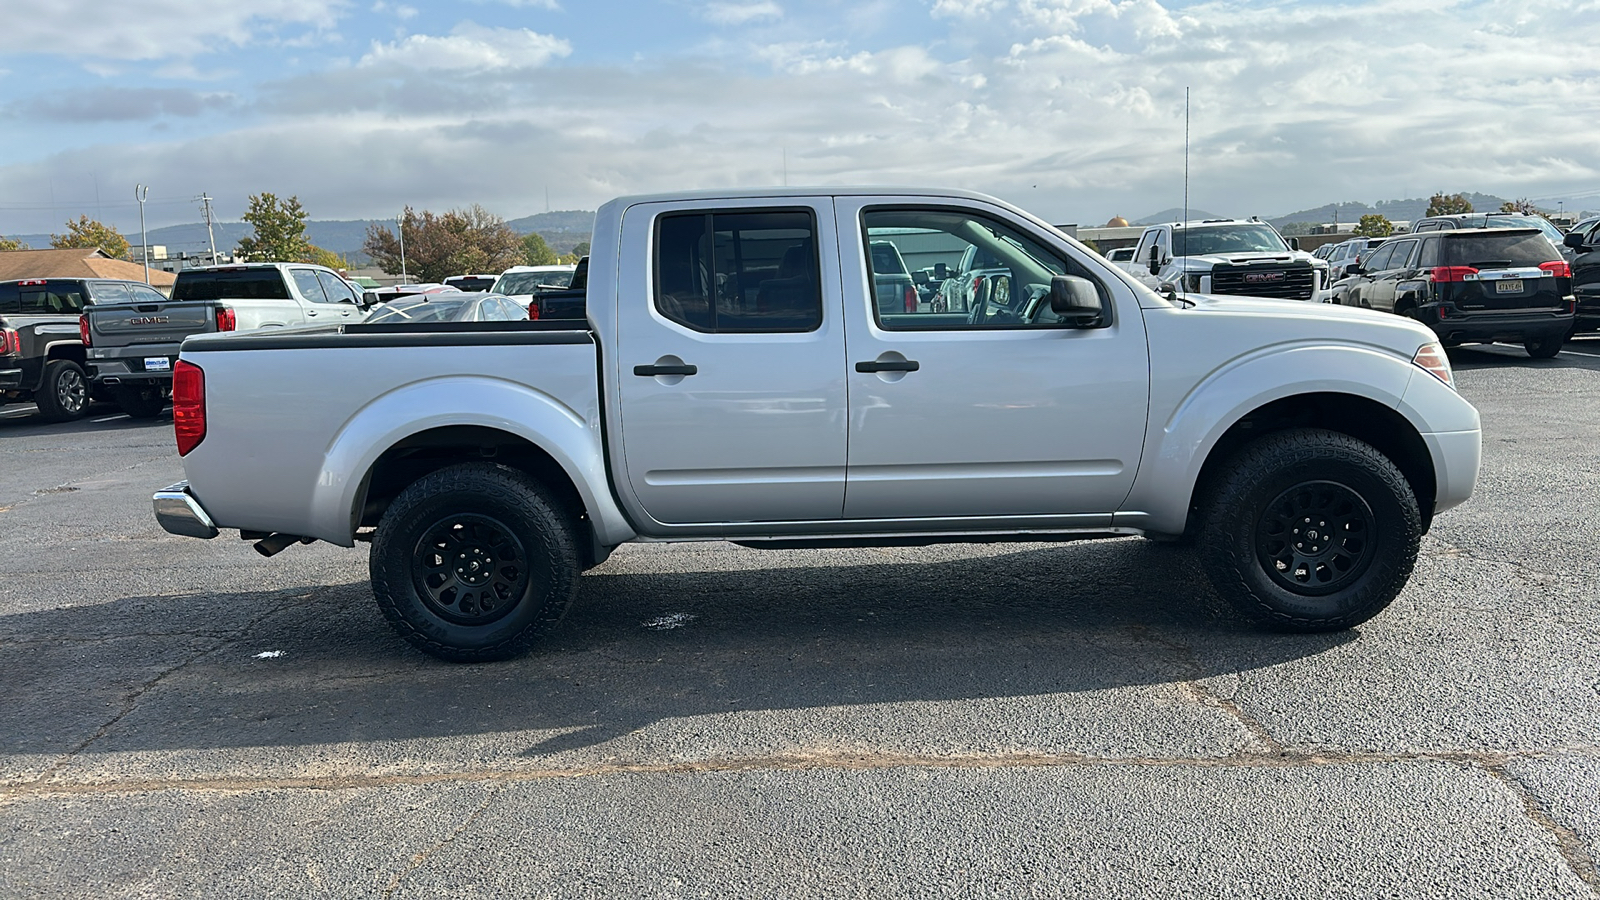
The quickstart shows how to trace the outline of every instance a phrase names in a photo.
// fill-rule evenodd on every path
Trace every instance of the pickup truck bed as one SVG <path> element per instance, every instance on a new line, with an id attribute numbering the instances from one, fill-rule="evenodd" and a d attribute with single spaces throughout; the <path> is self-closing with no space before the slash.
<path id="1" fill-rule="evenodd" d="M 1209 297 L 1170 302 L 1042 221 L 975 193 L 783 190 L 750 195 L 702 193 L 613 200 L 598 212 L 583 327 L 572 321 L 340 327 L 197 336 L 185 341 L 175 377 L 174 425 L 188 480 L 154 495 L 156 517 L 170 532 L 207 538 L 234 528 L 269 556 L 298 541 L 371 542 L 370 569 L 379 607 L 405 640 L 447 660 L 495 660 L 527 651 L 572 602 L 579 573 L 624 541 L 728 540 L 768 548 L 1004 540 L 1062 540 L 1129 534 L 1198 542 L 1211 583 L 1245 616 L 1274 628 L 1307 631 L 1347 628 L 1379 613 L 1404 585 L 1431 517 L 1466 500 L 1476 477 L 1480 438 L 1477 414 L 1454 390 L 1448 362 L 1431 331 L 1404 318 L 1322 304 Z M 978 247 L 1007 287 L 962 312 L 880 307 L 869 249 L 873 241 L 922 240 L 935 231 L 949 248 Z"/>

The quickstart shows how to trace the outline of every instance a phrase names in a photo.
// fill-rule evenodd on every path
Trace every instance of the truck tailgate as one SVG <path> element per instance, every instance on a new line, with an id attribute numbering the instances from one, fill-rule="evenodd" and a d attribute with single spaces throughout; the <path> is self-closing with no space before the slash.
<path id="1" fill-rule="evenodd" d="M 166 303 L 93 305 L 86 310 L 90 325 L 92 345 L 99 348 L 128 346 L 140 344 L 178 344 L 185 336 L 214 330 L 213 304 L 208 301 L 170 301 Z"/>

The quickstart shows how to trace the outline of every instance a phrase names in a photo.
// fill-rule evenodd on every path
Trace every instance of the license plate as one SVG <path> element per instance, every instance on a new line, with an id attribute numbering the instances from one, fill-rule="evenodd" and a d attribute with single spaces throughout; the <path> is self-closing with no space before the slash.
<path id="1" fill-rule="evenodd" d="M 165 357 L 153 357 L 144 359 L 144 367 L 146 371 L 171 371 L 171 363 L 169 359 Z"/>
<path id="2" fill-rule="evenodd" d="M 1523 281 L 1519 279 L 1507 279 L 1496 282 L 1496 293 L 1522 293 L 1524 286 Z"/>

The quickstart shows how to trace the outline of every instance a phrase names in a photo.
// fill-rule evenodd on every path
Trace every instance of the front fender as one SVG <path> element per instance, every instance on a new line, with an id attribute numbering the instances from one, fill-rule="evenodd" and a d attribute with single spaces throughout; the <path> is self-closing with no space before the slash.
<path id="1" fill-rule="evenodd" d="M 1421 433 L 1423 424 L 1412 419 L 1414 408 L 1401 408 L 1401 400 L 1417 368 L 1391 354 L 1374 349 L 1347 346 L 1303 345 L 1295 347 L 1270 347 L 1236 358 L 1203 378 L 1162 417 L 1154 410 L 1142 460 L 1133 487 L 1114 523 L 1166 534 L 1178 534 L 1184 529 L 1193 492 L 1204 463 L 1223 435 L 1248 414 L 1274 401 L 1301 394 L 1332 393 L 1362 397 L 1400 411 Z"/>
<path id="2" fill-rule="evenodd" d="M 413 383 L 384 394 L 357 411 L 339 430 L 324 454 L 324 463 L 311 499 L 312 536 L 345 546 L 353 546 L 357 496 L 366 475 L 384 452 L 411 435 L 446 426 L 479 426 L 522 437 L 551 456 L 577 488 L 601 544 L 612 545 L 628 540 L 635 534 L 612 499 L 608 486 L 598 412 L 589 418 L 547 394 L 513 381 L 476 376 L 449 376 Z"/>

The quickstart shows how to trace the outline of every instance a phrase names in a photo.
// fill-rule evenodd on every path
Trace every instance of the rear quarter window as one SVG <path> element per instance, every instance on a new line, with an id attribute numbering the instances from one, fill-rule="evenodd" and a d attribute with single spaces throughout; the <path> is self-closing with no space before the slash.
<path id="1" fill-rule="evenodd" d="M 185 271 L 178 274 L 172 293 L 172 300 L 212 300 L 232 298 L 243 299 L 291 299 L 281 270 L 272 268 L 234 271 Z"/>

